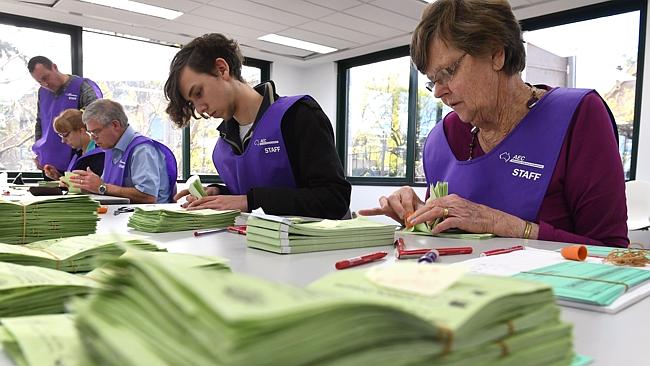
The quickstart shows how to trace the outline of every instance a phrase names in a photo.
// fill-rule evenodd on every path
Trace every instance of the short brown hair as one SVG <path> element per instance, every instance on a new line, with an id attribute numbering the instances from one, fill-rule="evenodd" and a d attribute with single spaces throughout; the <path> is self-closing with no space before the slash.
<path id="1" fill-rule="evenodd" d="M 186 65 L 196 72 L 218 76 L 213 73 L 215 59 L 220 58 L 224 59 L 230 67 L 229 75 L 244 83 L 241 72 L 244 59 L 236 41 L 218 33 L 212 33 L 204 35 L 193 40 L 182 48 L 174 57 L 170 66 L 170 73 L 164 87 L 165 96 L 169 101 L 166 111 L 172 120 L 180 127 L 185 127 L 189 121 L 191 117 L 198 118 L 195 114 L 195 110 L 191 103 L 183 98 L 180 91 L 179 78 L 182 70 Z"/>
<path id="2" fill-rule="evenodd" d="M 516 19 L 509 3 L 504 0 L 437 0 L 426 7 L 419 23 L 413 33 L 410 50 L 412 62 L 420 72 L 425 73 L 429 63 L 428 50 L 431 42 L 436 38 L 471 55 L 484 55 L 490 53 L 495 45 L 504 47 L 505 53 L 505 62 L 502 70 L 508 75 L 513 75 L 525 69 L 525 52 L 520 25 Z"/>
<path id="3" fill-rule="evenodd" d="M 74 131 L 78 131 L 85 127 L 82 121 L 82 111 L 75 109 L 67 109 L 62 112 L 54 119 L 53 124 L 54 130 L 58 133 L 65 133 Z"/>

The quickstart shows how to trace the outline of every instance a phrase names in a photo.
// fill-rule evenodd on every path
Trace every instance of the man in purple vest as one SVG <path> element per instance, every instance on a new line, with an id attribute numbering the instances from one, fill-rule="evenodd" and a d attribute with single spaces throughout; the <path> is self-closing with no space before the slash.
<path id="1" fill-rule="evenodd" d="M 336 152 L 331 123 L 316 101 L 308 96 L 279 97 L 271 80 L 252 88 L 242 79 L 241 72 L 243 59 L 237 42 L 220 34 L 206 34 L 185 45 L 172 61 L 170 74 L 165 86 L 165 94 L 170 101 L 167 111 L 178 126 L 185 127 L 196 112 L 205 118 L 223 118 L 223 122 L 217 129 L 220 134 L 212 156 L 215 167 L 225 184 L 207 187 L 208 197 L 197 199 L 188 195 L 189 208 L 235 209 L 249 211 L 262 207 L 266 213 L 281 215 L 296 215 L 339 219 L 345 216 L 349 206 L 351 187 L 344 177 L 342 167 Z M 175 199 L 187 196 L 189 192 L 183 189 Z"/>
<path id="2" fill-rule="evenodd" d="M 38 92 L 38 110 L 35 128 L 35 142 L 31 149 L 36 155 L 35 162 L 38 169 L 42 170 L 46 168 L 50 170 L 55 169 L 62 174 L 66 169 L 74 153 L 70 146 L 62 142 L 53 128 L 53 120 L 62 112 L 67 109 L 82 109 L 94 101 L 103 97 L 102 93 L 96 83 L 88 79 L 62 73 L 58 69 L 57 65 L 44 56 L 37 56 L 30 59 L 28 63 L 28 70 L 33 78 L 41 85 Z"/>
<path id="3" fill-rule="evenodd" d="M 72 171 L 78 175 L 69 179 L 75 186 L 85 191 L 99 194 L 130 198 L 131 203 L 161 203 L 172 202 L 176 190 L 177 164 L 174 155 L 168 147 L 157 141 L 141 135 L 129 126 L 127 117 L 122 106 L 118 103 L 107 99 L 102 99 L 94 102 L 85 109 L 82 118 L 87 130 L 98 147 L 105 149 L 104 170 L 101 178 L 89 169 Z"/>
<path id="4" fill-rule="evenodd" d="M 403 187 L 389 197 L 382 197 L 378 208 L 359 211 L 363 214 L 385 214 L 401 222 L 416 224 L 437 219 L 444 219 L 433 230 L 434 234 L 453 227 L 470 232 L 487 232 L 506 237 L 586 244 L 628 247 L 627 214 L 623 168 L 618 151 L 615 121 L 604 101 L 594 90 L 562 88 L 527 84 L 522 80 L 521 72 L 527 64 L 520 26 L 507 0 L 487 3 L 482 0 L 439 0 L 428 5 L 413 35 L 410 51 L 413 64 L 430 80 L 426 87 L 453 110 L 430 133 L 423 148 L 423 164 L 427 182 L 448 181 L 450 195 L 423 202 L 410 187 Z"/>

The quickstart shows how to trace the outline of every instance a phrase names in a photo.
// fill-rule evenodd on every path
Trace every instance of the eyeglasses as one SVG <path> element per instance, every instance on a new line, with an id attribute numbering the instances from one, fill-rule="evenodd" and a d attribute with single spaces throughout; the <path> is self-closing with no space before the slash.
<path id="1" fill-rule="evenodd" d="M 451 65 L 440 70 L 435 74 L 433 80 L 425 83 L 425 87 L 432 92 L 436 84 L 446 84 L 451 81 L 453 77 L 458 70 L 463 59 L 468 53 L 464 53 L 454 62 Z"/>
<path id="2" fill-rule="evenodd" d="M 99 134 L 106 126 L 103 126 L 97 129 L 87 131 L 88 135 L 89 135 L 93 138 L 97 138 Z"/>
<path id="3" fill-rule="evenodd" d="M 70 135 L 71 131 L 67 131 L 69 132 L 61 133 L 57 133 L 57 134 L 60 138 L 64 139 L 68 137 Z"/>

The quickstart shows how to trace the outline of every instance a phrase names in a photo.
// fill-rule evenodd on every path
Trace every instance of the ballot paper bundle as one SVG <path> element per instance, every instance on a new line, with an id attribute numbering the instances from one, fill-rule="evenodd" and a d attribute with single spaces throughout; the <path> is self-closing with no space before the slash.
<path id="1" fill-rule="evenodd" d="M 221 228 L 234 225 L 235 218 L 239 215 L 239 210 L 214 210 L 210 209 L 196 210 L 189 211 L 181 207 L 166 205 L 147 205 L 137 207 L 129 220 L 128 226 L 136 230 L 144 232 L 169 232 L 210 228 Z"/>
<path id="2" fill-rule="evenodd" d="M 145 236 L 118 234 L 92 234 L 85 236 L 76 236 L 72 237 L 39 241 L 20 246 L 0 243 L 0 261 L 26 265 L 45 267 L 73 273 L 91 271 L 99 265 L 101 260 L 115 258 L 123 254 L 127 247 L 137 248 L 143 250 L 155 251 L 160 250 L 155 244 L 147 240 Z"/>
<path id="3" fill-rule="evenodd" d="M 253 213 L 248 217 L 246 236 L 248 246 L 273 252 L 285 254 L 377 246 L 392 245 L 394 240 L 395 225 L 379 223 L 363 217 L 347 220 L 319 220 L 294 217 L 283 217 L 271 215 Z"/>
<path id="4" fill-rule="evenodd" d="M 69 196 L 29 197 L 17 202 L 0 200 L 0 242 L 10 244 L 21 244 L 30 243 L 35 241 L 89 234 L 95 232 L 98 219 L 96 211 L 100 204 L 84 195 Z"/>
<path id="5" fill-rule="evenodd" d="M 435 365 L 569 365 L 573 357 L 571 326 L 560 321 L 558 308 L 555 304 L 552 289 L 544 284 L 507 278 L 466 274 L 464 268 L 441 265 L 423 265 L 415 263 L 401 263 L 391 266 L 378 266 L 365 271 L 339 271 L 310 284 L 309 290 L 347 296 L 351 299 L 363 298 L 397 308 L 420 317 L 437 329 L 435 346 L 437 353 L 422 364 Z"/>
<path id="6" fill-rule="evenodd" d="M 106 365 L 342 365 L 488 365 L 568 365 L 573 357 L 570 326 L 560 322 L 550 288 L 542 284 L 506 278 L 464 276 L 436 296 L 428 296 L 388 289 L 374 283 L 362 271 L 343 271 L 303 289 L 237 274 L 192 269 L 178 270 L 149 258 L 125 257 L 114 262 L 115 270 L 100 290 L 89 298 L 75 302 L 73 308 L 77 315 L 77 324 L 86 354 L 92 363 Z"/>
<path id="7" fill-rule="evenodd" d="M 95 281 L 72 274 L 47 268 L 20 265 L 0 262 L 0 317 L 43 314 L 60 313 L 64 311 L 64 303 L 74 296 L 89 294 L 99 284 Z"/>

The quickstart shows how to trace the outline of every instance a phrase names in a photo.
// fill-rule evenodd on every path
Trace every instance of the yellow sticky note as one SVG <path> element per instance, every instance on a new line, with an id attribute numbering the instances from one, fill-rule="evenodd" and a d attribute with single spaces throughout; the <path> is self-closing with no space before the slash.
<path id="1" fill-rule="evenodd" d="M 425 296 L 434 296 L 448 288 L 456 282 L 467 272 L 467 268 L 460 266 L 453 266 L 441 264 L 422 264 L 411 262 L 401 262 L 388 266 L 378 266 L 370 268 L 366 274 L 367 278 L 378 286 Z"/>

